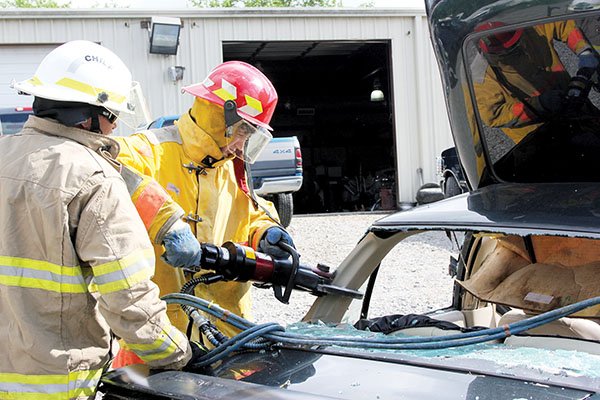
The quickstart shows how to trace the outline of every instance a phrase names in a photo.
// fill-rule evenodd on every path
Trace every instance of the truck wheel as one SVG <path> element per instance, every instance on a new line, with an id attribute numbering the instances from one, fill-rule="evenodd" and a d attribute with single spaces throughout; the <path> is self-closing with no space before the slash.
<path id="1" fill-rule="evenodd" d="M 439 185 L 432 183 L 427 183 L 422 185 L 417 192 L 416 197 L 417 204 L 421 205 L 424 204 L 428 204 L 433 202 L 438 201 L 444 198 L 444 195 Z"/>
<path id="2" fill-rule="evenodd" d="M 444 197 L 447 198 L 455 196 L 462 193 L 462 191 L 457 181 L 453 176 L 448 176 L 450 177 L 447 177 L 444 183 Z"/>
<path id="3" fill-rule="evenodd" d="M 287 228 L 291 222 L 292 217 L 293 213 L 293 198 L 291 193 L 280 193 L 273 195 L 273 202 L 277 211 L 279 215 L 281 224 Z"/>

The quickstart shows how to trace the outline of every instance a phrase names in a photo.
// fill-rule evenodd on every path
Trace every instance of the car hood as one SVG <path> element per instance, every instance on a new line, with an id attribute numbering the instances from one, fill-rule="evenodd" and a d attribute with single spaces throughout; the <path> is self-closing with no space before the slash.
<path id="1" fill-rule="evenodd" d="M 387 233 L 412 230 L 439 230 L 448 229 L 478 232 L 501 233 L 523 235 L 533 234 L 596 238 L 600 238 L 600 183 L 558 183 L 554 184 L 496 184 L 434 203 L 414 208 L 408 211 L 396 213 L 375 222 L 369 229 L 373 232 Z"/>
<path id="2" fill-rule="evenodd" d="M 534 21 L 543 21 L 572 18 L 576 16 L 589 15 L 572 11 L 573 0 L 528 0 L 520 1 L 498 0 L 425 0 L 432 42 L 441 74 L 447 109 L 455 145 L 469 186 L 474 188 L 509 180 L 510 173 L 506 173 L 503 178 L 498 176 L 491 167 L 495 163 L 492 149 L 486 147 L 484 138 L 485 132 L 474 111 L 478 106 L 473 96 L 472 60 L 475 58 L 466 43 L 477 34 L 477 27 L 493 24 L 521 27 Z M 577 177 L 577 173 L 571 171 L 567 179 L 554 179 L 561 173 L 552 174 L 552 179 L 538 179 L 527 177 L 525 181 L 583 181 Z M 513 167 L 518 171 L 525 171 L 540 164 L 536 161 L 544 161 L 548 167 L 561 158 L 546 157 L 546 159 L 533 161 L 527 166 Z M 535 174 L 543 176 L 543 171 L 534 170 Z M 594 174 L 594 180 L 598 180 L 598 174 Z M 565 167 L 569 168 L 569 163 L 565 162 Z M 561 146 L 555 151 L 560 153 Z"/>
<path id="3" fill-rule="evenodd" d="M 284 349 L 272 352 L 246 353 L 233 357 L 207 374 L 175 371 L 160 372 L 156 370 L 148 376 L 142 376 L 125 367 L 111 372 L 103 379 L 103 392 L 122 395 L 126 398 L 144 398 L 150 394 L 176 399 L 264 399 L 404 399 L 408 400 L 427 399 L 441 400 L 462 398 L 467 399 L 488 398 L 492 394 L 504 393 L 510 396 L 496 398 L 573 399 L 584 399 L 600 389 L 593 379 L 577 377 L 569 381 L 559 374 L 549 377 L 533 370 L 525 374 L 514 368 L 502 368 L 488 360 L 466 360 L 448 359 L 447 356 L 430 358 L 380 353 L 376 355 L 354 353 L 346 350 L 310 351 Z"/>

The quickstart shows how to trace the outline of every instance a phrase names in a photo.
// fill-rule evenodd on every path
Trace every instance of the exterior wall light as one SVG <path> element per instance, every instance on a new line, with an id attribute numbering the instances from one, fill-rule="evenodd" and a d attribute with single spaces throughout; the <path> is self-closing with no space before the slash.
<path id="1" fill-rule="evenodd" d="M 375 78 L 374 81 L 373 85 L 373 89 L 370 95 L 370 101 L 373 102 L 380 102 L 384 101 L 385 97 L 383 91 L 381 90 L 381 86 L 380 82 L 378 78 Z"/>
<path id="2" fill-rule="evenodd" d="M 181 66 L 172 66 L 168 68 L 168 73 L 170 80 L 174 82 L 179 81 L 183 79 L 185 67 Z"/>
<path id="3" fill-rule="evenodd" d="M 151 23 L 150 40 L 150 48 L 149 52 L 152 54 L 176 55 L 178 49 L 181 26 L 181 18 L 161 17 L 152 17 Z"/>

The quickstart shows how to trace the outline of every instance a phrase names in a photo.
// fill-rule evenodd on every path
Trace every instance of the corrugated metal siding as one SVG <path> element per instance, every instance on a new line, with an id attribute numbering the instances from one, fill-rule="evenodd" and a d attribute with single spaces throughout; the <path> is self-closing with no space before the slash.
<path id="1" fill-rule="evenodd" d="M 418 170 L 422 171 L 424 182 L 436 181 L 435 160 L 438 154 L 452 143 L 440 79 L 429 39 L 426 18 L 422 11 L 372 10 L 356 12 L 324 10 L 320 11 L 242 11 L 228 12 L 208 11 L 176 12 L 154 11 L 147 12 L 114 10 L 110 11 L 49 12 L 0 13 L 0 44 L 58 44 L 75 39 L 85 39 L 102 43 L 117 53 L 131 69 L 135 80 L 140 81 L 153 116 L 169 114 L 185 110 L 191 105 L 192 97 L 180 94 L 181 87 L 201 81 L 211 69 L 222 61 L 222 45 L 224 41 L 264 40 L 275 41 L 306 40 L 362 40 L 391 39 L 397 159 L 399 173 L 398 198 L 400 202 L 413 202 L 417 191 L 422 182 Z M 184 24 L 181 34 L 179 51 L 176 57 L 148 54 L 148 33 L 140 27 L 140 22 L 159 15 L 181 17 Z M 186 67 L 183 81 L 172 83 L 167 76 L 167 67 L 178 65 Z"/>

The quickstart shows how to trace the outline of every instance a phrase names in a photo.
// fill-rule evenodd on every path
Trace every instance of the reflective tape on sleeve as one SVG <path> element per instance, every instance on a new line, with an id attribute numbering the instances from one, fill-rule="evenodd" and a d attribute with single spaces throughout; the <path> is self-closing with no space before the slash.
<path id="1" fill-rule="evenodd" d="M 127 343 L 127 346 L 137 354 L 140 358 L 146 362 L 150 362 L 164 359 L 175 353 L 178 349 L 185 348 L 187 340 L 183 334 L 172 325 L 168 333 L 163 330 L 157 339 L 153 343 L 145 344 L 133 344 Z"/>
<path id="2" fill-rule="evenodd" d="M 102 374 L 103 370 L 87 370 L 85 371 L 75 371 L 64 375 L 60 374 L 44 375 L 23 374 L 13 373 L 0 373 L 0 398 L 4 399 L 35 400 L 39 399 L 50 400 L 59 400 L 93 396 Z"/>
<path id="3" fill-rule="evenodd" d="M 80 266 L 64 266 L 38 260 L 15 257 L 0 256 L 0 284 L 8 286 L 40 289 L 60 293 L 84 293 L 88 291 L 87 285 L 81 271 Z"/>
<path id="4" fill-rule="evenodd" d="M 155 258 L 153 249 L 150 248 L 137 251 L 121 259 L 93 267 L 93 272 L 94 276 L 92 280 L 91 291 L 97 291 L 103 294 L 110 293 L 121 290 L 128 289 L 138 283 L 151 278 L 153 276 L 155 267 Z"/>

